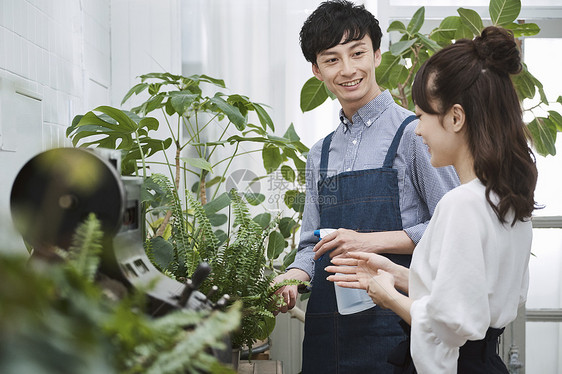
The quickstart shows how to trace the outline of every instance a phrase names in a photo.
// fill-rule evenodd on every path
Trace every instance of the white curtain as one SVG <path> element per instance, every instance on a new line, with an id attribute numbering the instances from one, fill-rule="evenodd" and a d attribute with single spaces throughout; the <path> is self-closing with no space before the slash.
<path id="1" fill-rule="evenodd" d="M 253 100 L 270 106 L 269 111 L 276 126 L 276 135 L 282 135 L 289 124 L 293 123 L 304 143 L 309 146 L 328 133 L 337 125 L 333 110 L 337 112 L 340 104 L 330 102 L 311 113 L 303 114 L 300 109 L 300 90 L 308 78 L 312 77 L 311 66 L 302 55 L 299 43 L 299 31 L 305 19 L 320 4 L 318 0 L 182 0 L 182 69 L 184 75 L 203 73 L 224 80 L 231 93 L 241 93 Z"/>

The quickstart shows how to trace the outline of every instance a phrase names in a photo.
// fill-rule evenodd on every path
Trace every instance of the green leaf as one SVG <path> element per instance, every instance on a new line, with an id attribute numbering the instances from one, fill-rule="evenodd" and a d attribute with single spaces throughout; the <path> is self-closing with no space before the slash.
<path id="1" fill-rule="evenodd" d="M 315 77 L 312 77 L 304 84 L 301 90 L 300 101 L 300 107 L 303 113 L 311 110 L 319 106 L 327 100 L 328 95 L 324 87 L 324 83 Z"/>
<path id="2" fill-rule="evenodd" d="M 185 91 L 174 91 L 170 92 L 170 103 L 175 112 L 179 114 L 180 116 L 185 114 L 189 109 L 189 108 L 200 96 L 184 90 Z"/>
<path id="3" fill-rule="evenodd" d="M 562 104 L 562 96 L 559 96 L 556 101 L 558 103 Z"/>
<path id="4" fill-rule="evenodd" d="M 482 20 L 479 14 L 475 11 L 471 9 L 459 8 L 458 12 L 464 25 L 468 27 L 474 35 L 480 35 L 481 30 L 484 28 Z"/>
<path id="5" fill-rule="evenodd" d="M 294 126 L 292 122 L 287 129 L 283 137 L 291 141 L 296 142 L 300 141 L 300 138 L 294 128 Z"/>
<path id="6" fill-rule="evenodd" d="M 493 25 L 502 26 L 514 22 L 518 16 L 521 10 L 521 0 L 491 0 L 489 6 L 489 11 Z"/>
<path id="7" fill-rule="evenodd" d="M 548 117 L 555 125 L 558 131 L 562 131 L 562 115 L 559 113 L 555 111 L 548 111 L 549 115 L 549 117 Z"/>
<path id="8" fill-rule="evenodd" d="M 295 220 L 290 217 L 282 217 L 279 223 L 279 230 L 283 236 L 285 238 L 289 238 L 292 234 L 293 229 L 298 226 L 298 224 Z"/>
<path id="9" fill-rule="evenodd" d="M 525 36 L 532 36 L 537 35 L 540 31 L 539 26 L 534 23 L 526 23 L 522 24 L 516 23 L 513 23 L 502 26 L 505 28 L 513 31 L 514 37 L 517 38 Z"/>
<path id="10" fill-rule="evenodd" d="M 128 131 L 134 131 L 138 128 L 137 123 L 133 120 L 123 111 L 119 109 L 108 106 L 100 106 L 96 108 L 95 107 L 94 111 L 102 112 L 102 113 L 106 114 L 113 119 L 119 124 L 119 128 Z"/>
<path id="11" fill-rule="evenodd" d="M 528 124 L 528 128 L 533 138 L 533 144 L 536 150 L 540 155 L 545 156 L 550 154 L 554 156 L 556 153 L 555 141 L 556 139 L 556 125 L 552 121 L 547 118 L 542 117 L 538 117 Z"/>
<path id="12" fill-rule="evenodd" d="M 132 136 L 137 128 L 137 124 L 122 111 L 109 107 L 99 107 L 94 110 L 96 110 L 108 113 L 112 116 L 106 116 L 107 120 L 102 119 L 102 115 L 99 116 L 92 112 L 87 113 L 76 122 L 77 118 L 73 122 L 73 126 L 66 132 L 72 139 L 74 147 L 79 143 L 81 139 L 94 136 L 95 140 L 81 145 L 86 146 L 96 145 L 107 148 L 128 150 L 135 146 L 135 143 Z M 113 122 L 117 118 L 117 124 Z"/>
<path id="13" fill-rule="evenodd" d="M 287 165 L 282 165 L 281 168 L 281 174 L 283 178 L 287 181 L 292 182 L 296 181 L 295 180 L 296 175 L 294 170 L 290 167 Z"/>
<path id="14" fill-rule="evenodd" d="M 218 92 L 214 97 L 209 99 L 209 101 L 218 107 L 229 119 L 236 127 L 240 131 L 244 130 L 246 123 L 246 119 L 242 115 L 237 107 L 229 104 L 221 97 Z"/>
<path id="15" fill-rule="evenodd" d="M 375 71 L 376 76 L 376 80 L 379 85 L 384 85 L 388 82 L 390 73 L 393 67 L 399 64 L 401 59 L 399 56 L 395 56 L 388 51 L 382 54 L 381 64 L 379 66 Z"/>
<path id="16" fill-rule="evenodd" d="M 417 36 L 425 47 L 426 48 L 432 52 L 436 52 L 440 50 L 442 48 L 441 47 L 438 43 L 433 40 L 422 34 L 418 33 Z"/>
<path id="17" fill-rule="evenodd" d="M 225 192 L 220 195 L 214 199 L 208 202 L 203 207 L 207 215 L 211 215 L 221 210 L 230 205 L 231 201 L 231 200 L 230 196 L 228 192 Z"/>
<path id="18" fill-rule="evenodd" d="M 253 107 L 264 130 L 267 130 L 267 126 L 268 127 L 273 131 L 275 131 L 274 125 L 272 120 L 268 113 L 267 112 L 260 104 L 254 103 L 253 102 Z"/>
<path id="19" fill-rule="evenodd" d="M 297 190 L 288 190 L 284 195 L 284 201 L 286 205 L 294 210 L 298 213 L 304 212 L 304 207 L 306 194 Z"/>
<path id="20" fill-rule="evenodd" d="M 472 29 L 464 24 L 465 23 L 461 23 L 458 29 L 456 30 L 454 39 L 456 40 L 465 39 L 472 39 L 474 36 Z"/>
<path id="21" fill-rule="evenodd" d="M 404 41 L 400 41 L 392 44 L 390 47 L 390 51 L 393 55 L 398 56 L 402 55 L 404 52 L 409 50 L 411 46 L 417 42 L 417 38 L 412 39 Z"/>
<path id="22" fill-rule="evenodd" d="M 285 241 L 283 236 L 280 232 L 276 231 L 272 231 L 269 236 L 267 252 L 268 259 L 276 259 L 283 251 L 285 247 Z"/>
<path id="23" fill-rule="evenodd" d="M 222 230 L 219 229 L 219 230 L 214 231 L 214 234 L 219 241 L 220 244 L 218 245 L 221 245 L 227 241 L 228 237 L 227 233 Z"/>
<path id="24" fill-rule="evenodd" d="M 405 33 L 407 32 L 406 27 L 401 21 L 393 21 L 390 25 L 387 30 L 387 32 L 396 31 L 403 33 Z"/>
<path id="25" fill-rule="evenodd" d="M 407 27 L 407 32 L 411 35 L 413 35 L 419 31 L 424 22 L 425 16 L 425 8 L 421 6 L 414 14 Z"/>
<path id="26" fill-rule="evenodd" d="M 253 220 L 259 224 L 262 228 L 264 230 L 267 228 L 271 221 L 271 214 L 266 212 L 264 213 L 262 213 L 254 217 Z"/>
<path id="27" fill-rule="evenodd" d="M 265 169 L 268 174 L 276 170 L 280 166 L 283 161 L 283 157 L 281 155 L 279 148 L 269 144 L 265 144 L 262 150 L 262 154 L 263 164 Z"/>
<path id="28" fill-rule="evenodd" d="M 180 159 L 190 165 L 200 169 L 210 171 L 208 172 L 213 172 L 211 163 L 205 159 L 203 158 L 193 158 L 181 157 Z"/>
<path id="29" fill-rule="evenodd" d="M 251 192 L 247 192 L 243 194 L 243 195 L 248 203 L 251 205 L 256 206 L 264 202 L 265 200 L 265 195 L 258 193 Z"/>
<path id="30" fill-rule="evenodd" d="M 516 75 L 512 76 L 512 81 L 516 90 L 521 101 L 527 98 L 532 99 L 535 95 L 536 90 L 535 89 L 535 84 L 532 76 L 525 67 L 524 67 L 522 72 Z"/>
<path id="31" fill-rule="evenodd" d="M 164 270 L 169 269 L 174 260 L 174 249 L 171 243 L 166 240 L 160 236 L 156 236 L 148 240 L 150 241 L 150 247 L 149 245 L 152 260 L 159 269 Z"/>
<path id="32" fill-rule="evenodd" d="M 122 105 L 134 94 L 138 95 L 138 94 L 146 89 L 149 85 L 148 83 L 139 83 L 131 88 L 127 93 L 122 100 L 121 105 Z"/>
<path id="33" fill-rule="evenodd" d="M 167 94 L 163 93 L 159 93 L 148 100 L 139 106 L 131 109 L 133 112 L 138 113 L 144 116 L 145 115 L 157 109 L 161 108 L 166 105 L 163 101 Z"/>
<path id="34" fill-rule="evenodd" d="M 198 81 L 210 83 L 221 88 L 226 88 L 225 84 L 223 79 L 217 79 L 204 74 L 200 75 L 193 75 L 189 77 L 188 78 L 194 81 Z"/>
<path id="35" fill-rule="evenodd" d="M 398 87 L 398 83 L 399 84 L 405 83 L 406 79 L 408 78 L 409 72 L 407 68 L 405 66 L 401 65 L 395 65 L 391 70 L 388 77 L 388 86 L 391 87 Z"/>
<path id="36" fill-rule="evenodd" d="M 459 16 L 450 16 L 443 19 L 438 28 L 434 29 L 431 34 L 431 39 L 442 45 L 446 45 L 451 44 L 451 40 L 455 39 L 455 34 L 457 30 L 462 23 Z"/>
<path id="37" fill-rule="evenodd" d="M 529 74 L 530 76 L 532 81 L 536 88 L 539 94 L 541 102 L 547 105 L 549 104 L 548 98 L 546 96 L 543 85 L 539 80 L 530 73 Z"/>
<path id="38" fill-rule="evenodd" d="M 336 95 L 331 92 L 327 87 L 325 83 L 323 81 L 323 86 L 327 95 L 329 95 L 327 96 L 333 100 L 337 99 Z"/>
<path id="39" fill-rule="evenodd" d="M 226 223 L 228 219 L 228 216 L 225 214 L 211 214 L 213 215 L 208 215 L 208 218 L 211 224 L 211 225 L 215 227 L 220 226 Z"/>
<path id="40" fill-rule="evenodd" d="M 156 131 L 159 127 L 159 123 L 157 119 L 153 117 L 146 117 L 142 119 L 138 122 L 139 128 L 145 128 L 150 131 L 151 130 Z"/>
<path id="41" fill-rule="evenodd" d="M 296 256 L 297 248 L 296 248 L 292 250 L 286 255 L 285 256 L 283 260 L 283 265 L 285 268 L 287 267 L 293 263 Z"/>

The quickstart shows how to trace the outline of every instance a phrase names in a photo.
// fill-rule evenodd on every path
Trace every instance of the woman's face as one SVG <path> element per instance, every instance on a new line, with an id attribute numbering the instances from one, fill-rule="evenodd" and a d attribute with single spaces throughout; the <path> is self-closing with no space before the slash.
<path id="1" fill-rule="evenodd" d="M 464 137 L 455 127 L 455 105 L 443 115 L 426 113 L 416 105 L 415 109 L 415 113 L 419 120 L 418 124 L 415 131 L 416 135 L 421 136 L 424 144 L 428 145 L 428 150 L 431 156 L 431 164 L 435 167 L 439 167 L 455 165 L 460 154 L 460 149 L 463 148 L 461 142 L 464 142 Z"/>

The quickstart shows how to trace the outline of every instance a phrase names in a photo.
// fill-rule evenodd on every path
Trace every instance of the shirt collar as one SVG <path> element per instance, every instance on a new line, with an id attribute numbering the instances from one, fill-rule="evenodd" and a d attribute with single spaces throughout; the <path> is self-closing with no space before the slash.
<path id="1" fill-rule="evenodd" d="M 361 123 L 368 127 L 370 127 L 379 117 L 394 101 L 389 90 L 385 90 L 380 94 L 357 111 L 352 117 L 353 123 Z M 348 131 L 353 124 L 346 118 L 342 109 L 339 110 L 340 121 L 343 126 L 344 134 Z"/>

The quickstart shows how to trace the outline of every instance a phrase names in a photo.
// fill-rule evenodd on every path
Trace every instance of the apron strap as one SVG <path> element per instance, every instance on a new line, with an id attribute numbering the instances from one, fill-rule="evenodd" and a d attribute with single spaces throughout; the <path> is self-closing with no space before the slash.
<path id="1" fill-rule="evenodd" d="M 327 173 L 329 154 L 329 150 L 331 143 L 331 141 L 335 131 L 325 137 L 323 141 L 321 153 L 321 157 L 319 169 L 320 176 L 320 180 L 322 180 L 326 179 Z"/>
<path id="2" fill-rule="evenodd" d="M 416 119 L 416 115 L 411 115 L 404 120 L 398 129 L 392 142 L 388 150 L 383 166 L 385 168 L 392 168 L 399 144 L 404 130 L 407 125 L 411 122 Z"/>

